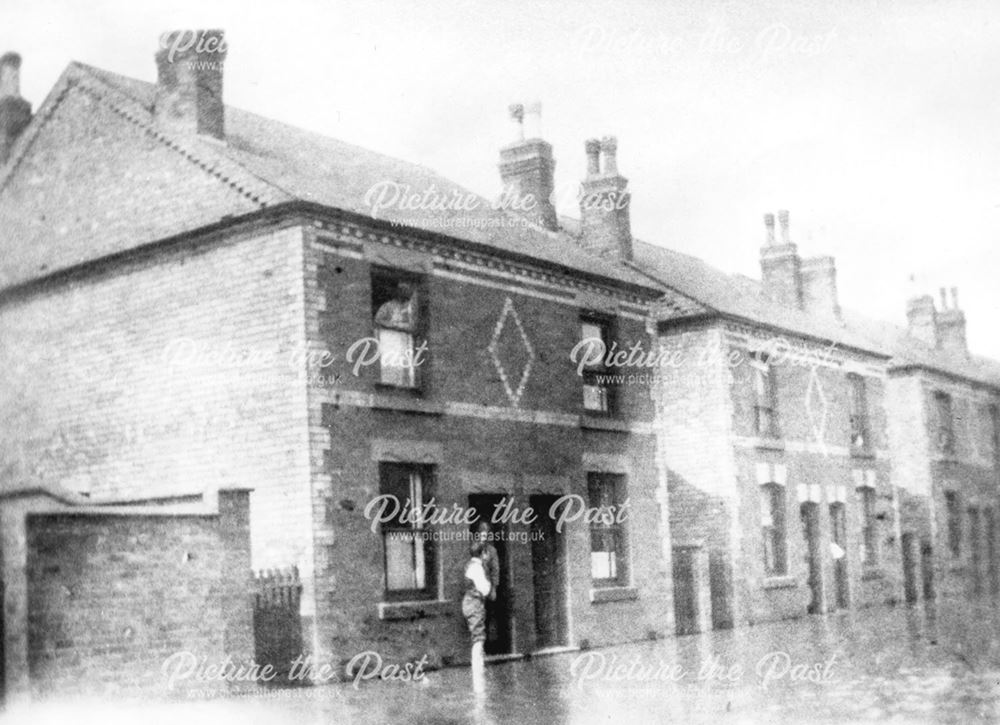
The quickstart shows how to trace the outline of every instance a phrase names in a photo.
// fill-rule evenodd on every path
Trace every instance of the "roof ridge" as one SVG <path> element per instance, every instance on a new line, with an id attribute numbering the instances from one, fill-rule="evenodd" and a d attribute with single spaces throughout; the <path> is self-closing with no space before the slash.
<path id="1" fill-rule="evenodd" d="M 104 103 L 114 112 L 127 121 L 136 125 L 162 144 L 179 154 L 206 173 L 229 187 L 261 208 L 277 202 L 291 200 L 296 198 L 277 185 L 254 174 L 227 154 L 210 149 L 205 141 L 198 139 L 201 143 L 190 144 L 174 135 L 157 128 L 153 122 L 142 116 L 151 115 L 151 110 L 140 101 L 102 78 L 103 71 L 93 72 L 94 68 L 74 61 L 75 66 L 85 74 L 86 79 L 99 84 L 104 94 L 86 84 L 82 77 L 77 84 L 84 93 L 88 93 L 94 99 Z M 232 179 L 233 173 L 226 173 L 221 167 L 226 164 L 233 165 L 248 177 L 242 184 Z M 251 185 L 258 184 L 264 188 L 250 189 Z"/>

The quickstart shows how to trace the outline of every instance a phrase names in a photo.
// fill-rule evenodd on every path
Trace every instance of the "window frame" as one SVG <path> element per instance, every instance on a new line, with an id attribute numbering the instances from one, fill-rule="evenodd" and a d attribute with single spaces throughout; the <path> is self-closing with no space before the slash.
<path id="1" fill-rule="evenodd" d="M 870 438 L 871 434 L 867 390 L 867 382 L 863 376 L 857 373 L 848 373 L 847 378 L 850 387 L 849 414 L 849 425 L 850 445 L 853 452 L 864 453 L 870 452 L 872 447 Z M 859 436 L 861 440 L 860 444 L 856 441 Z"/>
<path id="2" fill-rule="evenodd" d="M 937 452 L 948 458 L 956 456 L 957 443 L 954 422 L 954 409 L 952 395 L 937 389 L 933 394 L 934 408 L 935 441 Z"/>
<path id="3" fill-rule="evenodd" d="M 777 381 L 775 367 L 770 361 L 770 355 L 761 351 L 753 353 L 751 358 L 753 391 L 754 395 L 754 431 L 759 438 L 776 439 L 781 437 L 778 415 Z M 762 413 L 766 412 L 768 424 L 765 431 Z"/>
<path id="4" fill-rule="evenodd" d="M 380 523 L 379 535 L 382 547 L 383 602 L 439 600 L 439 574 L 438 570 L 439 554 L 433 527 L 421 522 L 389 522 Z M 389 589 L 389 550 L 387 538 L 414 531 L 414 558 L 418 541 L 422 542 L 421 552 L 423 561 L 424 587 Z M 394 471 L 420 475 L 420 506 L 432 499 L 435 486 L 434 465 L 392 461 L 378 461 L 378 488 L 380 495 L 393 492 L 386 485 L 388 476 Z M 411 498 L 410 509 L 416 508 Z"/>
<path id="5" fill-rule="evenodd" d="M 375 320 L 382 305 L 391 300 L 390 295 L 378 303 L 379 290 L 403 284 L 411 284 L 415 320 L 410 331 L 408 330 L 411 360 L 416 356 L 416 351 L 427 343 L 427 333 L 429 328 L 426 279 L 422 274 L 390 267 L 373 265 L 370 270 L 370 313 L 372 336 L 378 342 L 381 351 L 381 331 L 385 330 L 406 335 L 406 331 L 381 325 Z M 410 384 L 402 384 L 386 378 L 386 371 L 398 369 L 384 367 L 380 356 L 375 382 L 377 386 L 399 390 L 408 390 L 418 393 L 425 391 L 427 357 L 418 365 L 409 366 Z"/>
<path id="6" fill-rule="evenodd" d="M 759 486 L 761 498 L 761 529 L 763 549 L 763 562 L 765 577 L 778 577 L 787 576 L 789 572 L 787 536 L 787 494 L 785 486 L 774 482 L 767 482 Z"/>
<path id="7" fill-rule="evenodd" d="M 610 522 L 597 519 L 589 525 L 590 547 L 590 575 L 593 588 L 626 588 L 630 586 L 631 576 L 628 535 L 625 523 L 617 521 L 627 492 L 627 480 L 624 474 L 601 471 L 587 471 L 587 505 L 592 508 L 607 505 L 607 497 L 602 494 L 611 489 L 611 504 L 614 508 L 614 520 Z M 595 577 L 593 555 L 602 552 L 612 552 L 613 577 Z M 599 542 L 603 543 L 609 540 L 612 542 L 611 548 L 595 548 L 595 543 Z M 602 493 L 595 502 L 594 490 L 599 487 Z"/>
<path id="8" fill-rule="evenodd" d="M 616 384 L 607 381 L 602 385 L 597 384 L 597 377 L 602 376 L 609 377 L 609 370 L 605 363 L 606 355 L 610 350 L 615 331 L 614 319 L 606 315 L 587 312 L 582 312 L 578 318 L 579 341 L 592 338 L 583 336 L 584 332 L 583 327 L 589 325 L 596 326 L 600 331 L 605 350 L 605 355 L 598 364 L 584 366 L 582 373 L 582 381 L 583 385 L 581 407 L 585 415 L 612 417 L 616 416 L 618 411 L 618 389 Z M 586 391 L 588 387 L 597 389 L 604 403 L 604 408 L 589 408 L 586 403 L 587 398 Z"/>

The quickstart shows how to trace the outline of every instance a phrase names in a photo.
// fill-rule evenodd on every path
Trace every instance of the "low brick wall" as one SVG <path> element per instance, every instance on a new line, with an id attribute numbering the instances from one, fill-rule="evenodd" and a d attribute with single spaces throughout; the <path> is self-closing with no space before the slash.
<path id="1" fill-rule="evenodd" d="M 164 660 L 177 652 L 188 652 L 200 663 L 247 662 L 253 659 L 252 601 L 247 491 L 219 492 L 218 513 L 175 512 L 151 507 L 102 509 L 95 507 L 29 513 L 25 516 L 27 612 L 27 667 L 32 697 L 71 693 L 168 692 L 170 682 L 163 669 Z M 201 692 L 225 689 L 230 685 L 220 677 L 204 682 L 190 676 L 174 686 L 174 692 L 196 688 Z"/>

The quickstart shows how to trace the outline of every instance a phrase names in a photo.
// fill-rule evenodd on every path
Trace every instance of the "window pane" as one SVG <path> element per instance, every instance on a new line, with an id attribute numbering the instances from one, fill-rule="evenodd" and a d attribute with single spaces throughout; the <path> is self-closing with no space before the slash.
<path id="1" fill-rule="evenodd" d="M 613 578 L 611 555 L 607 552 L 600 551 L 591 553 L 591 577 L 596 580 Z"/>
<path id="2" fill-rule="evenodd" d="M 595 338 L 605 341 L 604 326 L 594 322 L 588 321 L 581 321 L 581 339 L 583 340 Z"/>
<path id="3" fill-rule="evenodd" d="M 422 582 L 418 584 L 417 574 L 414 564 L 414 555 L 415 543 L 413 535 L 400 531 L 390 531 L 385 534 L 386 576 L 386 587 L 390 590 L 406 590 L 422 588 Z"/>
<path id="4" fill-rule="evenodd" d="M 595 384 L 585 383 L 583 387 L 583 392 L 584 408 L 588 410 L 608 412 L 608 400 L 607 389 L 601 386 Z"/>
<path id="5" fill-rule="evenodd" d="M 415 379 L 413 361 L 413 336 L 407 332 L 383 328 L 376 328 L 376 334 L 379 346 L 380 379 L 382 383 L 406 387 L 413 387 Z"/>

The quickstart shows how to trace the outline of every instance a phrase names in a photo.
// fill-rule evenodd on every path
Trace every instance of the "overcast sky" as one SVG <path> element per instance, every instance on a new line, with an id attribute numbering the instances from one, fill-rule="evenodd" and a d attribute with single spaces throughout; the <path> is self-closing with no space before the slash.
<path id="1" fill-rule="evenodd" d="M 613 133 L 619 137 L 619 166 L 631 182 L 633 232 L 638 237 L 704 258 L 727 271 L 758 277 L 764 212 L 790 209 L 792 235 L 803 255 L 829 253 L 837 258 L 841 304 L 903 323 L 906 298 L 915 292 L 958 285 L 973 350 L 1000 358 L 1000 251 L 1000 2 L 983 1 L 699 2 L 468 2 L 461 0 L 366 2 L 284 0 L 268 3 L 187 1 L 151 2 L 0 0 L 0 49 L 22 53 L 22 93 L 37 106 L 71 59 L 152 81 L 158 38 L 165 29 L 224 28 L 229 45 L 224 91 L 230 104 L 431 167 L 490 198 L 498 192 L 497 149 L 510 139 L 505 107 L 512 102 L 542 100 L 544 136 L 555 146 L 557 187 L 573 189 L 584 173 L 584 139 Z M 574 214 L 571 194 L 559 211 Z"/>

